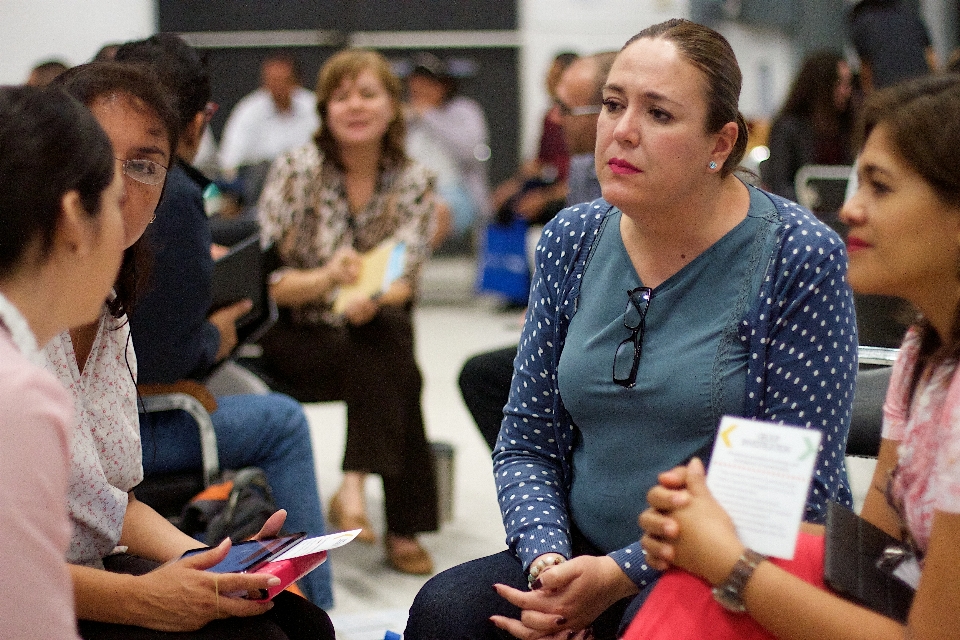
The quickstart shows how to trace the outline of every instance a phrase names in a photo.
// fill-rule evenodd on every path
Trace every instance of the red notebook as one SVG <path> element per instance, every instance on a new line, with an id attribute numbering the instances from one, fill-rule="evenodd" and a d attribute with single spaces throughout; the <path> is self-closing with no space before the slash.
<path id="1" fill-rule="evenodd" d="M 266 589 L 266 595 L 259 600 L 270 600 L 294 582 L 310 572 L 326 560 L 328 550 L 342 546 L 354 539 L 360 530 L 354 530 L 317 537 L 309 538 L 303 537 L 291 544 L 286 545 L 252 567 L 248 572 L 272 574 L 281 580 L 280 584 Z"/>
<path id="2" fill-rule="evenodd" d="M 327 551 L 318 552 L 277 561 L 267 561 L 251 571 L 255 573 L 268 574 L 275 576 L 281 580 L 280 584 L 267 589 L 266 596 L 259 600 L 269 600 L 327 560 Z"/>

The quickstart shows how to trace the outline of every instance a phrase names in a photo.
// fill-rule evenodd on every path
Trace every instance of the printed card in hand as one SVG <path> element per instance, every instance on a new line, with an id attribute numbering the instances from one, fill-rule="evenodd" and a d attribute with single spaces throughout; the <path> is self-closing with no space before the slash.
<path id="1" fill-rule="evenodd" d="M 721 421 L 707 476 L 707 486 L 732 519 L 742 543 L 760 554 L 786 559 L 793 558 L 798 533 L 820 444 L 821 433 L 815 430 L 725 416 Z"/>
<path id="2" fill-rule="evenodd" d="M 326 560 L 328 550 L 340 547 L 352 541 L 361 530 L 357 529 L 313 538 L 307 538 L 288 548 L 279 555 L 262 564 L 256 568 L 253 572 L 270 574 L 280 578 L 281 584 L 268 588 L 264 599 L 271 599 L 295 581 L 306 575 Z"/>

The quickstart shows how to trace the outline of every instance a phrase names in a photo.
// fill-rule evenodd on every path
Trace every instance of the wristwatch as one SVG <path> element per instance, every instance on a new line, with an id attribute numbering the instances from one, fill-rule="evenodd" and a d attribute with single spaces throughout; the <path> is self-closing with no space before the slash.
<path id="1" fill-rule="evenodd" d="M 745 549 L 725 581 L 713 587 L 712 592 L 714 599 L 727 610 L 736 613 L 742 613 L 746 611 L 746 607 L 743 601 L 743 591 L 748 581 L 756 568 L 766 557 L 749 549 Z"/>

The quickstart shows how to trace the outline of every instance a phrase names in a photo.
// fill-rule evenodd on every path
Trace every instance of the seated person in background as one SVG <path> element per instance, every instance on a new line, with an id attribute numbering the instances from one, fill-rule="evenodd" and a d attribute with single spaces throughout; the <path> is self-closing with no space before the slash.
<path id="1" fill-rule="evenodd" d="M 33 68 L 25 84 L 28 86 L 43 87 L 47 85 L 69 68 L 65 63 L 59 60 L 48 60 L 37 65 Z"/>
<path id="2" fill-rule="evenodd" d="M 828 500 L 851 502 L 842 461 L 853 397 L 857 343 L 851 293 L 845 282 L 846 254 L 837 235 L 796 204 L 746 185 L 734 175 L 746 147 L 747 126 L 737 109 L 742 77 L 730 44 L 716 31 L 685 20 L 671 20 L 640 31 L 617 55 L 603 89 L 604 107 L 597 121 L 597 171 L 604 199 L 563 210 L 546 226 L 537 251 L 537 270 L 493 465 L 509 550 L 455 567 L 427 581 L 412 605 L 404 638 L 501 638 L 504 631 L 519 638 L 568 637 L 613 639 L 643 590 L 658 578 L 639 546 L 636 520 L 660 471 L 710 453 L 720 416 L 728 414 L 798 425 L 825 433 L 805 511 L 808 520 L 823 520 Z"/>
<path id="3" fill-rule="evenodd" d="M 555 215 L 564 205 L 566 194 L 566 183 L 569 166 L 569 156 L 560 123 L 553 106 L 544 115 L 537 157 L 526 162 L 520 167 L 517 173 L 498 185 L 492 194 L 492 206 L 500 223 L 509 223 L 515 214 L 532 223 L 543 224 Z M 552 101 L 556 98 L 556 87 L 563 72 L 578 56 L 571 52 L 562 52 L 555 56 L 548 70 L 545 80 L 547 93 Z"/>
<path id="4" fill-rule="evenodd" d="M 239 176 L 243 181 L 243 195 L 248 205 L 255 203 L 261 189 L 269 163 L 282 153 L 308 142 L 319 123 L 316 111 L 316 100 L 312 92 L 301 86 L 297 61 L 289 54 L 278 52 L 268 56 L 260 66 L 261 86 L 243 98 L 234 106 L 224 126 L 219 151 L 219 166 L 224 175 L 231 180 Z"/>
<path id="5" fill-rule="evenodd" d="M 960 626 L 960 424 L 956 418 L 960 400 L 958 319 L 960 315 L 960 140 L 960 81 L 955 75 L 912 80 L 872 94 L 865 107 L 863 146 L 858 161 L 859 190 L 842 208 L 841 217 L 849 227 L 849 281 L 857 292 L 906 297 L 922 315 L 908 333 L 895 364 L 884 408 L 883 439 L 862 517 L 913 548 L 922 569 L 906 626 L 819 588 L 764 560 L 746 579 L 740 596 L 754 622 L 752 638 L 861 638 L 865 640 L 953 638 Z M 744 549 L 727 515 L 705 487 L 703 465 L 695 461 L 661 475 L 661 484 L 649 492 L 650 508 L 639 517 L 650 564 L 662 570 L 675 565 L 714 585 L 725 581 Z M 663 628 L 662 638 L 701 638 L 708 630 Z M 626 638 L 643 639 L 647 609 L 642 609 Z M 703 582 L 690 580 L 690 592 L 710 589 Z M 809 553 L 822 566 L 823 545 Z M 669 579 L 686 580 L 684 573 L 672 572 Z"/>
<path id="6" fill-rule="evenodd" d="M 937 61 L 929 33 L 918 11 L 918 4 L 901 0 L 857 0 L 847 13 L 847 25 L 850 39 L 860 61 L 860 74 L 865 92 L 887 87 L 902 81 L 922 76 L 937 69 Z"/>
<path id="7" fill-rule="evenodd" d="M 771 156 L 759 165 L 764 186 L 772 192 L 790 199 L 796 199 L 795 177 L 798 170 L 807 164 L 848 165 L 853 162 L 852 143 L 854 116 L 852 104 L 852 73 L 848 64 L 840 54 L 828 51 L 812 53 L 805 59 L 781 110 L 771 125 L 768 144 Z"/>
<path id="8" fill-rule="evenodd" d="M 72 586 L 64 559 L 71 533 L 66 508 L 70 447 L 75 422 L 69 395 L 52 375 L 40 367 L 38 349 L 60 331 L 94 320 L 116 276 L 123 252 L 123 222 L 119 211 L 123 188 L 109 140 L 86 109 L 61 91 L 28 87 L 0 87 L 0 224 L 4 230 L 0 248 L 0 485 L 0 529 L 4 539 L 0 555 L 0 635 L 6 640 L 37 638 L 66 640 L 77 639 Z"/>
<path id="9" fill-rule="evenodd" d="M 123 44 L 116 54 L 119 62 L 144 64 L 154 71 L 172 102 L 176 105 L 181 136 L 170 163 L 164 195 L 145 237 L 154 255 L 149 286 L 129 316 L 131 332 L 139 363 L 139 384 L 170 384 L 182 379 L 202 379 L 216 363 L 225 359 L 237 341 L 234 321 L 249 310 L 249 301 L 234 304 L 208 316 L 211 303 L 211 237 L 201 193 L 202 176 L 189 166 L 206 121 L 205 109 L 210 93 L 209 74 L 195 51 L 176 35 L 162 33 L 146 40 Z M 301 405 L 289 396 L 272 393 L 263 395 L 245 394 L 221 396 L 211 417 L 216 433 L 221 468 L 230 469 L 256 465 L 265 471 L 278 506 L 288 511 L 287 529 L 321 536 L 325 531 L 308 424 Z M 193 421 L 183 411 L 147 415 L 142 433 L 144 472 L 149 475 L 201 468 L 199 436 Z M 333 606 L 329 563 L 325 563 L 299 582 L 310 601 L 326 609 Z"/>
<path id="10" fill-rule="evenodd" d="M 458 84 L 447 63 L 428 53 L 415 56 L 413 69 L 407 78 L 408 105 L 405 111 L 407 126 L 406 150 L 409 156 L 435 173 L 437 177 L 437 192 L 451 211 L 454 238 L 466 239 L 478 221 L 489 219 L 492 210 L 488 177 L 488 162 L 490 155 L 487 122 L 481 107 L 475 100 L 457 94 Z"/>
<path id="11" fill-rule="evenodd" d="M 225 557 L 229 543 L 187 559 L 176 561 L 186 551 L 199 545 L 134 496 L 133 489 L 143 476 L 138 425 L 136 385 L 137 364 L 125 313 L 135 302 L 142 270 L 140 237 L 152 219 L 176 143 L 178 120 L 153 76 L 138 66 L 106 62 L 81 65 L 64 74 L 57 82 L 88 107 L 106 131 L 123 174 L 124 196 L 121 203 L 122 247 L 127 247 L 113 297 L 101 301 L 98 321 L 58 335 L 43 349 L 49 367 L 71 392 L 78 417 L 72 445 L 68 506 L 74 529 L 67 557 L 70 564 L 81 636 L 88 639 L 107 638 L 300 638 L 300 628 L 310 630 L 312 637 L 333 638 L 333 629 L 325 613 L 298 596 L 284 592 L 267 604 L 229 596 L 230 592 L 264 588 L 269 577 L 252 574 L 215 574 L 203 571 Z M 266 523 L 258 536 L 274 535 L 283 523 L 284 514 L 281 510 Z M 126 553 L 116 553 L 118 544 Z"/>
<path id="12" fill-rule="evenodd" d="M 566 146 L 571 152 L 567 205 L 571 206 L 583 202 L 588 202 L 600 197 L 600 187 L 594 165 L 597 115 L 602 101 L 602 89 L 616 53 L 601 53 L 576 59 L 562 73 L 556 87 L 557 96 L 552 112 L 560 123 Z M 468 359 L 461 370 L 458 382 L 463 399 L 489 447 L 494 448 L 503 418 L 503 408 L 509 396 L 516 346 L 512 346 L 479 354 Z"/>
<path id="13" fill-rule="evenodd" d="M 434 209 L 433 175 L 405 155 L 400 83 L 380 53 L 349 48 L 329 58 L 319 73 L 316 95 L 322 123 L 314 142 L 281 156 L 273 165 L 258 206 L 264 242 L 272 244 L 276 262 L 270 290 L 280 308 L 280 318 L 261 341 L 265 371 L 303 402 L 342 400 L 347 403 L 347 429 L 342 482 L 330 506 L 330 523 L 341 529 L 364 529 L 357 539 L 370 543 L 377 539 L 366 517 L 364 485 L 367 474 L 380 474 L 383 483 L 388 563 L 399 571 L 416 574 L 432 573 L 432 561 L 415 536 L 437 528 L 437 501 L 431 450 L 426 438 L 421 407 L 422 378 L 414 353 L 412 309 L 421 269 L 428 255 L 429 222 Z M 357 279 L 360 255 L 388 241 L 400 241 L 406 246 L 402 274 L 379 295 L 351 300 L 340 314 L 332 308 L 337 289 Z"/>

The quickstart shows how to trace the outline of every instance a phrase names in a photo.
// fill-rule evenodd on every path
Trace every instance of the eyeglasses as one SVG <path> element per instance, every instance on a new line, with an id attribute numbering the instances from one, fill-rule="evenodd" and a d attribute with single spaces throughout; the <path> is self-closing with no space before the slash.
<path id="1" fill-rule="evenodd" d="M 613 382 L 629 389 L 635 385 L 642 348 L 645 319 L 652 298 L 653 290 L 648 287 L 638 287 L 627 292 L 628 300 L 624 314 L 623 325 L 633 333 L 618 345 L 613 362 Z"/>
<path id="2" fill-rule="evenodd" d="M 125 159 L 116 158 L 121 164 L 123 169 L 123 173 L 134 180 L 143 184 L 152 185 L 159 185 L 163 183 L 165 179 L 167 168 L 160 164 L 146 159 Z"/>
<path id="3" fill-rule="evenodd" d="M 602 105 L 591 105 L 572 107 L 567 105 L 558 99 L 554 99 L 554 104 L 561 116 L 576 116 L 597 115 L 601 113 L 602 109 Z"/>

